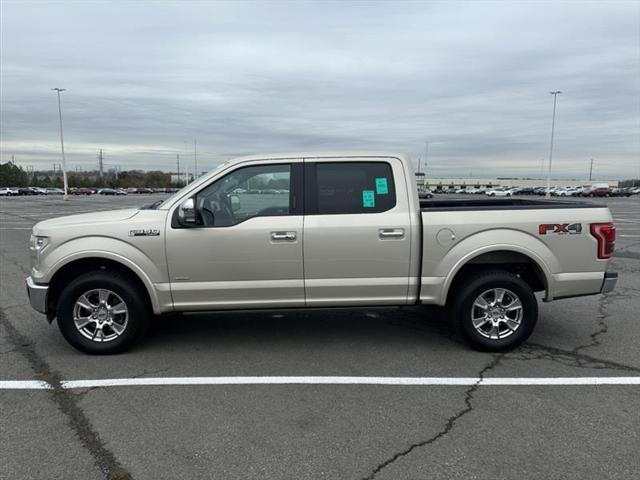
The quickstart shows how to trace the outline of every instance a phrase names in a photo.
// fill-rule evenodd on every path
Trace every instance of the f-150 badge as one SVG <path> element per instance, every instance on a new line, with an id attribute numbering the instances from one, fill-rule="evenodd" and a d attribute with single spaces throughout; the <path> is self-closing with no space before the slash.
<path id="1" fill-rule="evenodd" d="M 578 223 L 574 223 L 570 224 L 567 223 L 563 224 L 543 224 L 539 225 L 539 235 L 554 234 L 578 234 L 582 232 L 582 224 Z"/>
<path id="2" fill-rule="evenodd" d="M 135 229 L 129 231 L 129 237 L 146 236 L 159 236 L 160 234 L 160 230 L 158 229 Z"/>

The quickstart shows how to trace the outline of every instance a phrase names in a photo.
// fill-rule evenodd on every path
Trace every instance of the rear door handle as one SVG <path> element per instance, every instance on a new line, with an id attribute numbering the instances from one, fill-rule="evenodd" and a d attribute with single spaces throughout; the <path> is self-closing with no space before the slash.
<path id="1" fill-rule="evenodd" d="M 276 232 L 271 232 L 271 240 L 274 241 L 295 241 L 297 236 L 295 231 L 278 231 Z"/>
<path id="2" fill-rule="evenodd" d="M 404 229 L 398 228 L 394 229 L 380 229 L 379 232 L 379 238 L 382 239 L 399 239 L 404 238 Z"/>

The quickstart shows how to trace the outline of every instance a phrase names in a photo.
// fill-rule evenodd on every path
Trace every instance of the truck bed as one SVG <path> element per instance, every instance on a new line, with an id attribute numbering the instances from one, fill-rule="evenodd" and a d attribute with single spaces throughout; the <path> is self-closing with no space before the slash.
<path id="1" fill-rule="evenodd" d="M 482 198 L 478 199 L 462 199 L 440 200 L 428 199 L 420 200 L 420 207 L 421 211 L 464 210 L 492 210 L 547 209 L 580 208 L 604 208 L 605 206 L 577 200 L 552 200 L 512 198 Z"/>

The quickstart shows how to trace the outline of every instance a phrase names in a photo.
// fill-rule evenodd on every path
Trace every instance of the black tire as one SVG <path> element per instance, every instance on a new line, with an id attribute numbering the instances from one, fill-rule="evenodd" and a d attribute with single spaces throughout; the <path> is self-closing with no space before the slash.
<path id="1" fill-rule="evenodd" d="M 531 287 L 523 280 L 514 274 L 501 270 L 491 270 L 473 276 L 463 283 L 455 287 L 457 291 L 453 292 L 451 312 L 453 322 L 457 332 L 464 338 L 467 343 L 475 349 L 483 351 L 503 351 L 513 349 L 527 339 L 531 334 L 537 321 L 538 311 L 537 300 Z M 474 326 L 472 321 L 473 307 L 475 301 L 483 293 L 496 288 L 504 289 L 516 295 L 522 304 L 522 316 L 518 327 L 506 336 L 507 330 L 503 330 L 505 337 L 493 339 L 482 335 Z M 503 322 L 497 328 L 498 338 L 501 328 L 507 328 L 508 324 Z M 510 298 L 508 293 L 506 298 Z"/>
<path id="2" fill-rule="evenodd" d="M 150 316 L 150 312 L 144 297 L 147 292 L 141 292 L 137 285 L 126 277 L 112 271 L 100 270 L 86 273 L 71 281 L 64 289 L 59 298 L 57 306 L 57 321 L 59 329 L 64 337 L 72 346 L 81 351 L 90 354 L 111 354 L 120 353 L 128 349 L 147 332 Z M 126 326 L 117 338 L 108 341 L 98 342 L 86 337 L 79 331 L 74 322 L 74 307 L 79 297 L 90 290 L 106 289 L 118 296 L 125 304 L 128 311 Z M 107 328 L 106 331 L 115 336 L 115 330 Z"/>

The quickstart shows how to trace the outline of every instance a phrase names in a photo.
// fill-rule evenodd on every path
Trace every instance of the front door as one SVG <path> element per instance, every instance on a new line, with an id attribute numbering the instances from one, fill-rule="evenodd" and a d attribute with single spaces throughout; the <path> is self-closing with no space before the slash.
<path id="1" fill-rule="evenodd" d="M 304 306 L 304 289 L 302 248 L 303 220 L 299 195 L 302 163 L 288 160 L 269 163 L 256 163 L 240 166 L 202 189 L 194 196 L 197 224 L 190 227 L 179 226 L 174 220 L 167 225 L 166 242 L 167 259 L 174 305 L 177 310 L 194 310 L 287 307 Z"/>

